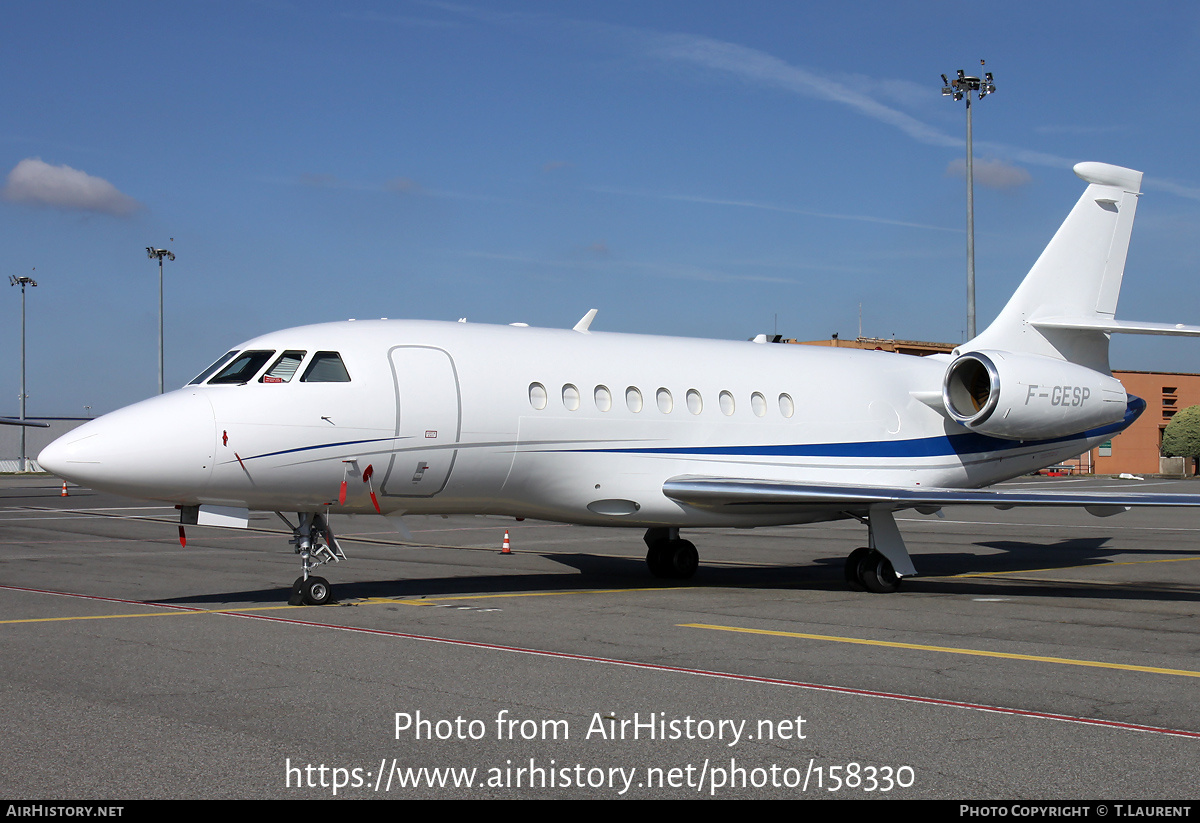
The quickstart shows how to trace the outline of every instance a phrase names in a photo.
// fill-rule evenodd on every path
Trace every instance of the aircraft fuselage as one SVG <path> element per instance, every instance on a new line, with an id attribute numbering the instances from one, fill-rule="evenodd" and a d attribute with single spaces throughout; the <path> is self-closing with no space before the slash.
<path id="1" fill-rule="evenodd" d="M 975 488 L 1024 474 L 1078 454 L 1127 426 L 1131 419 L 1068 437 L 1024 442 L 973 433 L 917 397 L 940 393 L 948 359 L 842 349 L 424 321 L 347 321 L 283 330 L 248 341 L 237 350 L 271 352 L 251 378 L 240 384 L 192 385 L 105 416 L 74 431 L 48 455 L 67 478 L 135 496 L 187 505 L 373 513 L 372 490 L 383 513 L 479 513 L 617 526 L 727 526 L 809 522 L 843 516 L 834 508 L 769 515 L 706 511 L 676 502 L 662 493 L 668 478 L 695 475 L 818 483 L 916 487 Z M 350 378 L 347 382 L 306 382 L 299 377 L 316 352 L 338 352 Z M 286 381 L 266 379 L 272 361 L 284 352 L 303 352 L 303 362 Z"/>

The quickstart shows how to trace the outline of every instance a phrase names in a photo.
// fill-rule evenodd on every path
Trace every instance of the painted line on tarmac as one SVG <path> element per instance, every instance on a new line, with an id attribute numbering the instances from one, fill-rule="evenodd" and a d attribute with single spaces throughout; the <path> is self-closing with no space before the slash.
<path id="1" fill-rule="evenodd" d="M 672 666 L 634 661 L 453 639 L 303 620 L 231 610 L 208 611 L 191 607 L 148 604 L 141 601 L 6 586 L 1 588 L 110 602 L 157 606 L 187 613 L 202 613 L 279 623 L 307 628 L 316 628 L 397 639 L 420 641 L 487 651 L 520 654 L 546 658 L 624 667 L 670 674 L 680 674 L 741 682 L 803 689 L 825 693 L 893 700 L 917 704 L 1079 724 L 1097 727 L 1200 739 L 1200 732 L 1167 728 L 965 702 L 767 677 Z M 283 606 L 263 608 L 309 608 Z"/>
<path id="2" fill-rule="evenodd" d="M 1143 666 L 1096 661 L 959 648 L 845 637 L 705 624 L 678 624 L 680 627 L 794 638 L 912 650 L 998 658 L 1025 661 L 1100 668 L 1189 677 L 1200 677 L 1200 671 Z"/>
<path id="3" fill-rule="evenodd" d="M 229 607 L 212 609 L 82 594 L 15 586 L 0 585 L 0 590 L 15 591 L 97 601 L 141 606 L 170 610 L 166 611 L 95 615 L 76 615 L 55 617 L 0 619 L 0 625 L 30 623 L 67 622 L 72 621 L 220 614 L 236 615 L 253 612 L 309 608 L 305 606 L 279 605 L 247 607 Z M 503 598 L 557 596 L 588 594 L 606 594 L 634 592 L 672 591 L 690 587 L 655 587 L 650 588 L 551 591 L 476 595 L 459 595 L 413 598 L 367 598 L 350 601 L 344 604 L 358 606 L 385 605 L 437 606 L 439 602 Z"/>
<path id="4" fill-rule="evenodd" d="M 1200 732 L 1166 728 L 981 704 L 813 683 L 784 679 L 682 667 L 486 643 L 308 621 L 259 614 L 237 614 L 230 616 L 284 623 L 298 626 L 449 645 L 475 649 L 638 669 L 669 674 L 679 674 L 855 696 L 894 700 L 925 705 L 1001 714 L 1036 719 L 1051 720 L 1107 728 L 1200 739 Z"/>

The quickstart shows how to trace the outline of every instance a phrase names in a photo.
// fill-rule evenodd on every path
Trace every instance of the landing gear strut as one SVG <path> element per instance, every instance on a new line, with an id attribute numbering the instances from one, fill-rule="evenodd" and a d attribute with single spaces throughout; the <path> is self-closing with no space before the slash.
<path id="1" fill-rule="evenodd" d="M 652 575 L 658 578 L 671 579 L 690 579 L 697 569 L 699 560 L 696 548 L 691 542 L 680 538 L 678 528 L 658 528 L 648 528 L 644 537 L 648 550 L 646 558 L 647 565 Z"/>
<path id="2" fill-rule="evenodd" d="M 322 577 L 312 575 L 311 571 L 319 566 L 332 562 L 338 562 L 345 557 L 325 517 L 320 514 L 308 512 L 298 513 L 299 521 L 294 527 L 282 513 L 275 512 L 294 533 L 290 542 L 301 557 L 302 563 L 302 574 L 293 584 L 288 605 L 323 605 L 332 601 L 332 590 L 328 581 Z"/>
<path id="3" fill-rule="evenodd" d="M 846 560 L 844 572 L 846 583 L 853 591 L 866 591 L 874 593 L 892 593 L 898 590 L 903 577 L 915 575 L 916 571 L 890 510 L 880 506 L 872 506 L 867 517 L 859 517 L 869 528 L 869 547 L 861 547 L 853 551 Z"/>

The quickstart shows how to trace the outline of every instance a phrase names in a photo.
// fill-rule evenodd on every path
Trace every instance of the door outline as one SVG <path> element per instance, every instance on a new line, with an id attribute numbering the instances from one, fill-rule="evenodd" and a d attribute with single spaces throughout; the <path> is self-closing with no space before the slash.
<path id="1" fill-rule="evenodd" d="M 380 489 L 382 496 L 390 498 L 430 498 L 444 490 L 452 474 L 458 451 L 457 446 L 461 439 L 462 416 L 461 388 L 456 365 L 449 352 L 439 347 L 423 345 L 398 345 L 390 348 L 387 353 L 393 380 L 395 407 L 394 445 Z M 438 429 L 422 429 L 423 435 L 418 432 L 402 432 L 403 402 L 402 368 L 398 369 L 396 353 L 403 350 L 437 352 L 445 357 L 445 362 L 438 367 L 448 366 L 448 370 L 440 374 L 449 377 L 447 384 L 453 383 L 454 397 L 453 444 L 443 442 L 433 446 L 424 445 L 430 431 L 442 431 L 444 418 L 437 420 Z M 410 485 L 421 481 L 432 462 L 447 454 L 449 462 L 436 488 L 415 493 L 405 491 L 389 490 L 389 483 L 399 486 Z M 419 396 L 419 387 L 409 385 L 410 396 Z M 412 466 L 405 457 L 411 457 Z M 428 464 L 421 469 L 420 463 Z"/>

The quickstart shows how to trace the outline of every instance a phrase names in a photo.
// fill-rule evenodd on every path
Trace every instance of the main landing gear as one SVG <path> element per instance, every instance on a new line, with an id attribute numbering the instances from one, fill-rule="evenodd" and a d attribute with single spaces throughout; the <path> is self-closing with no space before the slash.
<path id="1" fill-rule="evenodd" d="M 844 572 L 845 579 L 850 590 L 877 593 L 892 593 L 898 590 L 903 577 L 915 575 L 916 571 L 890 510 L 879 506 L 872 506 L 867 517 L 854 516 L 869 526 L 869 546 L 856 549 L 849 555 L 845 563 Z"/>
<path id="2" fill-rule="evenodd" d="M 869 546 L 855 549 L 846 560 L 844 570 L 845 580 L 851 590 L 878 593 L 891 593 L 897 591 L 903 578 L 915 575 L 916 571 L 890 509 L 882 505 L 869 507 L 867 515 L 846 512 L 868 526 Z M 687 579 L 693 576 L 698 566 L 698 553 L 692 542 L 680 538 L 678 527 L 657 527 L 647 529 L 643 539 L 647 546 L 646 564 L 656 578 L 675 579 Z"/>
<path id="3" fill-rule="evenodd" d="M 679 537 L 679 528 L 656 527 L 647 529 L 644 539 L 648 549 L 646 563 L 652 575 L 658 578 L 673 579 L 690 579 L 698 567 L 698 553 L 694 544 Z"/>
<path id="4" fill-rule="evenodd" d="M 332 590 L 328 581 L 322 577 L 312 575 L 311 571 L 319 566 L 332 562 L 338 562 L 345 557 L 325 517 L 320 514 L 308 512 L 298 513 L 299 521 L 294 527 L 281 512 L 275 512 L 294 533 L 290 542 L 302 559 L 302 574 L 293 584 L 288 605 L 323 605 L 332 601 Z"/>

